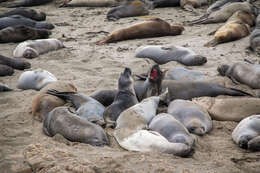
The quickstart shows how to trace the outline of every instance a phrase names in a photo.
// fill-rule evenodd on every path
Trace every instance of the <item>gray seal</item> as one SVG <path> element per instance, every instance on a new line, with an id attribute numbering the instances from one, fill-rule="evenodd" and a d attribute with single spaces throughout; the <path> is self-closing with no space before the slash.
<path id="1" fill-rule="evenodd" d="M 206 109 L 201 106 L 194 103 L 191 101 L 178 99 L 171 102 L 168 107 L 168 114 L 171 114 L 174 118 L 178 120 L 187 128 L 189 132 L 200 136 L 205 134 L 212 130 L 212 122 L 211 118 Z"/>
<path id="2" fill-rule="evenodd" d="M 6 85 L 0 82 L 0 92 L 12 91 L 14 90 L 10 88 Z"/>
<path id="3" fill-rule="evenodd" d="M 165 64 L 171 61 L 176 61 L 187 66 L 195 66 L 202 65 L 207 62 L 207 58 L 203 56 L 197 54 L 191 50 L 187 48 L 179 46 L 168 45 L 156 46 L 151 45 L 149 46 L 143 46 L 139 47 L 136 51 L 136 57 L 139 58 L 148 58 L 154 61 L 159 64 Z"/>
<path id="4" fill-rule="evenodd" d="M 241 121 L 236 127 L 233 131 L 232 134 L 233 141 L 237 144 L 242 148 L 251 150 L 256 151 L 260 151 L 260 115 L 253 115 L 251 116 L 246 118 Z"/>
<path id="5" fill-rule="evenodd" d="M 46 4 L 53 1 L 54 0 L 17 0 L 19 1 L 12 2 L 7 4 L 6 7 L 9 8 L 24 7 L 36 6 Z"/>
<path id="6" fill-rule="evenodd" d="M 48 90 L 47 93 L 48 94 L 56 96 L 66 101 L 67 101 L 71 102 L 76 109 L 76 114 L 81 117 L 85 118 L 90 122 L 98 124 L 102 126 L 105 124 L 103 115 L 105 108 L 103 105 L 96 100 L 82 93 L 70 92 L 59 92 L 55 90 Z"/>
<path id="7" fill-rule="evenodd" d="M 71 112 L 68 107 L 57 107 L 50 112 L 44 120 L 43 125 L 43 132 L 48 136 L 52 137 L 56 135 L 58 133 L 70 141 L 75 142 L 80 142 L 85 143 L 96 146 L 100 146 L 107 145 L 108 143 L 108 139 L 106 134 L 103 129 L 99 126 L 88 121 L 88 120 L 78 116 Z"/>
<path id="8" fill-rule="evenodd" d="M 44 21 L 46 18 L 46 14 L 43 12 L 37 12 L 37 11 L 33 9 L 23 8 L 18 8 L 11 10 L 0 14 L 0 18 L 5 17 L 11 16 L 14 15 L 20 15 L 24 17 L 29 18 L 33 20 L 40 21 Z"/>

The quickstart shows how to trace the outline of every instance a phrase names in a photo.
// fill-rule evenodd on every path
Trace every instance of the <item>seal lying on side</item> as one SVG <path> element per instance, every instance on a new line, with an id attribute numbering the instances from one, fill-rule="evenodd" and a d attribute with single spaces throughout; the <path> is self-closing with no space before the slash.
<path id="1" fill-rule="evenodd" d="M 178 80 L 182 81 L 186 80 L 189 81 L 193 81 L 202 79 L 206 77 L 206 75 L 199 71 L 195 70 L 191 70 L 184 67 L 175 67 L 170 69 L 165 73 L 164 80 Z"/>
<path id="2" fill-rule="evenodd" d="M 6 6 L 8 8 L 22 7 L 26 7 L 35 6 L 46 4 L 53 1 L 54 0 L 19 0 L 17 1 L 8 3 Z"/>
<path id="3" fill-rule="evenodd" d="M 232 81 L 236 82 L 236 81 L 240 83 L 245 84 L 254 89 L 260 89 L 260 65 L 254 65 L 246 63 L 236 63 L 230 66 L 225 64 L 226 65 L 220 65 L 222 66 L 218 67 L 218 71 L 220 74 L 220 75 L 229 77 Z"/>
<path id="4" fill-rule="evenodd" d="M 180 0 L 151 0 L 149 1 L 153 2 L 153 6 L 156 8 L 165 7 L 173 7 L 180 6 Z"/>
<path id="5" fill-rule="evenodd" d="M 146 4 L 139 0 L 130 0 L 126 1 L 121 5 L 117 7 L 115 7 L 109 10 L 107 14 L 107 19 L 112 20 L 117 20 L 124 17 L 130 17 L 139 16 L 148 15 L 149 13 L 148 8 L 147 10 Z"/>
<path id="6" fill-rule="evenodd" d="M 162 46 L 155 46 L 149 45 L 151 46 L 143 46 L 139 47 L 136 51 L 136 57 L 141 58 L 147 58 L 151 59 L 157 63 L 159 64 L 163 64 L 167 63 L 171 61 L 176 61 L 182 64 L 189 66 L 202 65 L 207 62 L 207 58 L 197 54 L 191 50 L 187 48 L 179 46 L 168 45 Z"/>
<path id="7" fill-rule="evenodd" d="M 96 125 L 81 117 L 77 116 L 71 112 L 70 111 L 68 107 L 57 107 L 48 114 L 44 121 L 43 126 L 43 130 L 46 135 L 52 137 L 58 133 L 60 134 L 70 141 L 75 142 L 79 142 L 86 143 L 91 145 L 98 146 L 108 145 L 109 142 L 107 136 L 105 132 L 100 126 Z"/>
<path id="8" fill-rule="evenodd" d="M 6 85 L 0 82 L 0 92 L 11 91 L 12 91 L 14 90 L 10 88 Z"/>
<path id="9" fill-rule="evenodd" d="M 106 107 L 112 104 L 117 93 L 117 90 L 100 90 L 98 91 L 97 91 L 91 94 L 90 97 L 94 98 L 96 100 L 102 104 Z"/>
<path id="10" fill-rule="evenodd" d="M 260 55 L 260 15 L 258 15 L 256 21 L 256 25 L 253 31 L 250 35 L 250 44 L 249 48 L 254 51 L 259 55 Z"/>
<path id="11" fill-rule="evenodd" d="M 6 65 L 0 64 L 0 76 L 10 76 L 14 73 L 14 69 Z"/>
<path id="12" fill-rule="evenodd" d="M 19 58 L 27 58 L 31 59 L 37 57 L 41 54 L 60 49 L 65 47 L 62 42 L 56 39 L 40 39 L 38 40 L 30 40 L 20 43 L 15 49 L 13 53 L 13 56 Z"/>
<path id="13" fill-rule="evenodd" d="M 183 9 L 191 12 L 195 12 L 194 8 L 198 8 L 204 6 L 204 5 L 208 5 L 208 0 L 180 0 L 180 5 Z"/>
<path id="14" fill-rule="evenodd" d="M 168 114 L 170 114 L 184 125 L 190 133 L 193 133 L 197 135 L 203 135 L 208 132 L 212 130 L 212 121 L 206 109 L 192 102 L 193 101 L 183 100 L 178 99 L 171 102 L 168 107 Z"/>
<path id="15" fill-rule="evenodd" d="M 221 85 L 219 85 L 215 83 L 196 81 L 181 81 L 167 80 L 163 80 L 162 85 L 163 91 L 167 90 L 168 87 L 168 92 L 164 95 L 166 95 L 166 98 L 164 98 L 164 100 L 168 105 L 172 100 L 179 99 L 189 100 L 196 97 L 209 96 L 214 97 L 220 95 L 241 96 L 251 96 L 251 94 L 245 92 L 237 89 L 231 88 L 227 88 Z"/>
<path id="16" fill-rule="evenodd" d="M 26 90 L 29 89 L 39 90 L 44 87 L 49 83 L 57 81 L 56 77 L 51 73 L 45 70 L 39 69 L 32 71 L 27 71 L 21 74 L 18 80 L 18 86 L 16 86 L 20 89 Z"/>
<path id="17" fill-rule="evenodd" d="M 218 44 L 236 40 L 239 39 L 240 39 L 249 35 L 251 31 L 250 30 L 250 26 L 252 26 L 254 25 L 255 17 L 253 14 L 242 11 L 237 11 L 231 16 L 225 24 L 216 31 L 214 35 L 214 39 L 203 45 L 208 47 L 211 46 L 215 46 Z"/>
<path id="18" fill-rule="evenodd" d="M 253 115 L 251 116 L 246 118 L 241 121 L 236 127 L 232 133 L 232 137 L 234 142 L 240 146 L 238 147 L 255 151 L 260 151 L 260 115 Z"/>
<path id="19" fill-rule="evenodd" d="M 41 29 L 53 29 L 54 27 L 55 26 L 49 23 L 36 21 L 19 15 L 11 15 L 13 16 L 4 17 L 0 18 L 0 29 L 3 29 L 11 26 L 20 25 L 24 25 L 30 27 Z"/>
<path id="20" fill-rule="evenodd" d="M 194 98 L 192 101 L 200 105 L 206 109 L 209 113 L 212 119 L 219 121 L 234 121 L 238 122 L 245 118 L 254 114 L 259 114 L 260 112 L 260 100 L 259 98 L 247 97 L 236 97 L 224 96 L 226 97 L 221 96 L 221 97 L 212 98 L 214 97 L 208 97 Z"/>
<path id="21" fill-rule="evenodd" d="M 51 31 L 44 29 L 38 29 L 25 26 L 21 25 L 17 25 L 17 26 L 8 27 L 1 30 L 0 31 L 0 43 L 19 42 L 25 41 L 28 40 L 41 39 L 48 38 L 51 33 Z"/>
<path id="22" fill-rule="evenodd" d="M 12 58 L 6 57 L 2 55 L 0 55 L 0 64 L 9 66 L 9 67 L 20 70 L 29 69 L 31 66 L 32 65 L 28 62 L 22 59 L 18 58 Z"/>
<path id="23" fill-rule="evenodd" d="M 138 103 L 134 89 L 134 82 L 132 77 L 132 73 L 130 68 L 125 68 L 123 73 L 120 74 L 120 77 L 118 81 L 118 91 L 112 104 L 106 108 L 104 112 L 104 116 L 107 128 L 108 127 L 115 127 L 115 122 L 120 114 L 122 112 L 128 108 Z"/>
<path id="24" fill-rule="evenodd" d="M 86 0 L 88 1 L 84 0 L 63 0 L 63 3 L 58 7 L 111 7 L 118 6 L 120 4 L 118 0 Z"/>
<path id="25" fill-rule="evenodd" d="M 37 12 L 37 11 L 33 9 L 23 8 L 16 8 L 16 9 L 2 13 L 1 15 L 0 13 L 0 18 L 5 17 L 6 17 L 14 15 L 20 15 L 24 17 L 29 18 L 33 20 L 40 21 L 44 21 L 46 18 L 46 14 L 43 12 Z"/>
<path id="26" fill-rule="evenodd" d="M 107 36 L 107 37 L 96 42 L 98 44 L 110 43 L 124 40 L 142 38 L 156 37 L 180 35 L 184 29 L 184 27 L 180 25 L 171 25 L 165 21 L 159 18 L 152 18 L 148 20 L 140 23 L 135 24 L 131 26 L 127 27 L 114 31 Z"/>
<path id="27" fill-rule="evenodd" d="M 32 103 L 32 114 L 34 118 L 40 121 L 43 121 L 49 112 L 53 110 L 55 108 L 61 106 L 62 106 L 66 103 L 63 100 L 55 96 L 47 94 L 47 91 L 51 89 L 54 90 L 56 90 L 62 92 L 75 92 L 78 90 L 77 89 L 72 83 L 60 81 L 55 81 L 57 82 L 52 82 L 48 84 L 38 92 L 37 93 L 33 98 Z"/>
<path id="28" fill-rule="evenodd" d="M 70 101 L 74 106 L 76 109 L 76 114 L 81 117 L 85 118 L 90 122 L 98 124 L 102 126 L 105 124 L 103 115 L 105 108 L 103 105 L 96 100 L 82 93 L 70 92 L 59 92 L 55 90 L 48 90 L 47 93 L 48 94 L 56 96 L 66 101 Z"/>

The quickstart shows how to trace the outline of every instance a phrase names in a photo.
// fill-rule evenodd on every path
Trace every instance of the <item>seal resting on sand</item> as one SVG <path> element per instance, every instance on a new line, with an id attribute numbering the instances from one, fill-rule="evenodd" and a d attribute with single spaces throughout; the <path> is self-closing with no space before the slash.
<path id="1" fill-rule="evenodd" d="M 54 0 L 19 0 L 17 1 L 8 3 L 6 6 L 8 8 L 22 7 L 26 7 L 35 6 L 46 4 L 53 1 Z"/>
<path id="2" fill-rule="evenodd" d="M 0 82 L 0 92 L 12 91 L 14 90 L 10 88 L 6 85 Z"/>
<path id="3" fill-rule="evenodd" d="M 23 8 L 16 8 L 16 9 L 5 12 L 0 14 L 0 18 L 2 17 L 6 17 L 14 15 L 20 15 L 24 17 L 29 18 L 33 20 L 40 21 L 44 21 L 46 18 L 46 14 L 43 12 L 37 12 L 37 11 L 33 9 Z"/>

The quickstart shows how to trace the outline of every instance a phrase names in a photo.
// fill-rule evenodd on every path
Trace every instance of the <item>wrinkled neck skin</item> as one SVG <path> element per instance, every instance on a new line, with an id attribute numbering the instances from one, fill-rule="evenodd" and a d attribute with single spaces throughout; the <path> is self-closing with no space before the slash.
<path id="1" fill-rule="evenodd" d="M 118 86 L 118 93 L 121 92 L 130 93 L 135 96 L 136 96 L 133 83 L 129 86 L 123 87 L 119 85 Z"/>

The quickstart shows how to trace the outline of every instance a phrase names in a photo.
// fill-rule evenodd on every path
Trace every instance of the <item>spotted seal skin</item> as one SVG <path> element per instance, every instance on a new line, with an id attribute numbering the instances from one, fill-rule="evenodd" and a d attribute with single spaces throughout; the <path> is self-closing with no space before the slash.
<path id="1" fill-rule="evenodd" d="M 9 66 L 10 67 L 14 69 L 22 70 L 31 68 L 31 64 L 25 60 L 24 59 L 16 58 L 12 58 L 6 57 L 2 55 L 0 55 L 0 64 Z"/>
<path id="2" fill-rule="evenodd" d="M 43 123 L 43 132 L 48 136 L 52 137 L 56 135 L 58 133 L 70 141 L 75 142 L 80 142 L 89 144 L 95 146 L 101 146 L 108 145 L 109 142 L 106 134 L 104 130 L 99 126 L 88 121 L 88 120 L 81 117 L 77 116 L 73 113 L 72 113 L 68 107 L 57 107 L 50 112 L 45 119 Z"/>
<path id="3" fill-rule="evenodd" d="M 48 94 L 56 96 L 66 101 L 68 101 L 72 103 L 76 109 L 76 114 L 81 117 L 85 118 L 90 122 L 98 124 L 102 126 L 105 124 L 103 115 L 105 108 L 103 105 L 96 100 L 91 97 L 86 95 L 82 93 L 70 92 L 59 92 L 55 90 L 48 90 L 47 93 Z"/>
<path id="4" fill-rule="evenodd" d="M 8 27 L 1 30 L 0 31 L 0 43 L 7 43 L 12 42 L 17 43 L 15 42 L 20 42 L 28 40 L 41 39 L 48 38 L 50 34 L 51 36 L 51 31 L 44 29 L 38 29 L 25 26 L 21 25 L 17 25 L 17 26 Z"/>
<path id="5" fill-rule="evenodd" d="M 16 8 L 16 9 L 5 12 L 0 14 L 0 18 L 5 17 L 11 16 L 14 15 L 20 15 L 24 17 L 29 18 L 33 20 L 40 21 L 44 21 L 46 18 L 46 14 L 43 12 L 37 12 L 37 11 L 33 9 L 23 8 Z"/>
<path id="6" fill-rule="evenodd" d="M 61 41 L 57 39 L 40 39 L 36 40 L 29 40 L 21 43 L 17 46 L 13 52 L 13 56 L 17 58 L 26 58 L 30 59 L 35 58 L 42 54 L 52 51 L 60 49 L 65 47 Z"/>
<path id="7" fill-rule="evenodd" d="M 125 68 L 123 73 L 120 74 L 120 77 L 118 81 L 118 91 L 112 104 L 106 108 L 104 112 L 104 116 L 106 124 L 107 127 L 111 127 L 113 128 L 115 127 L 115 123 L 117 119 L 121 112 L 122 112 L 128 108 L 138 103 L 138 100 L 137 100 L 134 88 L 134 81 L 132 77 L 132 72 L 130 68 Z"/>
<path id="8" fill-rule="evenodd" d="M 178 99 L 171 102 L 168 107 L 168 114 L 170 114 L 176 119 L 182 123 L 188 130 L 191 133 L 202 136 L 203 135 L 208 132 L 212 130 L 212 122 L 211 118 L 206 109 L 201 106 L 194 103 L 191 101 Z"/>
<path id="9" fill-rule="evenodd" d="M 8 3 L 6 6 L 8 8 L 24 7 L 28 7 L 41 5 L 46 4 L 53 1 L 54 0 L 19 0 L 17 1 Z"/>
<path id="10" fill-rule="evenodd" d="M 10 88 L 6 85 L 0 82 L 0 92 L 12 91 L 14 90 Z"/>
<path id="11" fill-rule="evenodd" d="M 232 138 L 234 142 L 242 148 L 247 149 L 254 151 L 260 151 L 260 115 L 253 115 L 244 119 L 240 122 L 239 123 L 233 131 L 232 134 Z"/>
<path id="12" fill-rule="evenodd" d="M 160 64 L 165 64 L 171 61 L 176 61 L 182 64 L 189 66 L 195 66 L 202 65 L 207 62 L 207 58 L 203 56 L 197 54 L 191 50 L 187 48 L 179 46 L 170 45 L 166 45 L 158 46 L 148 45 L 150 46 L 142 46 L 136 49 L 136 57 L 139 58 L 147 58 L 151 59 L 157 63 Z"/>
<path id="13" fill-rule="evenodd" d="M 16 86 L 20 89 L 26 90 L 29 89 L 39 90 L 44 87 L 49 83 L 57 81 L 57 78 L 51 73 L 45 70 L 39 69 L 32 71 L 27 71 L 21 74 L 18 80 L 18 85 Z"/>

